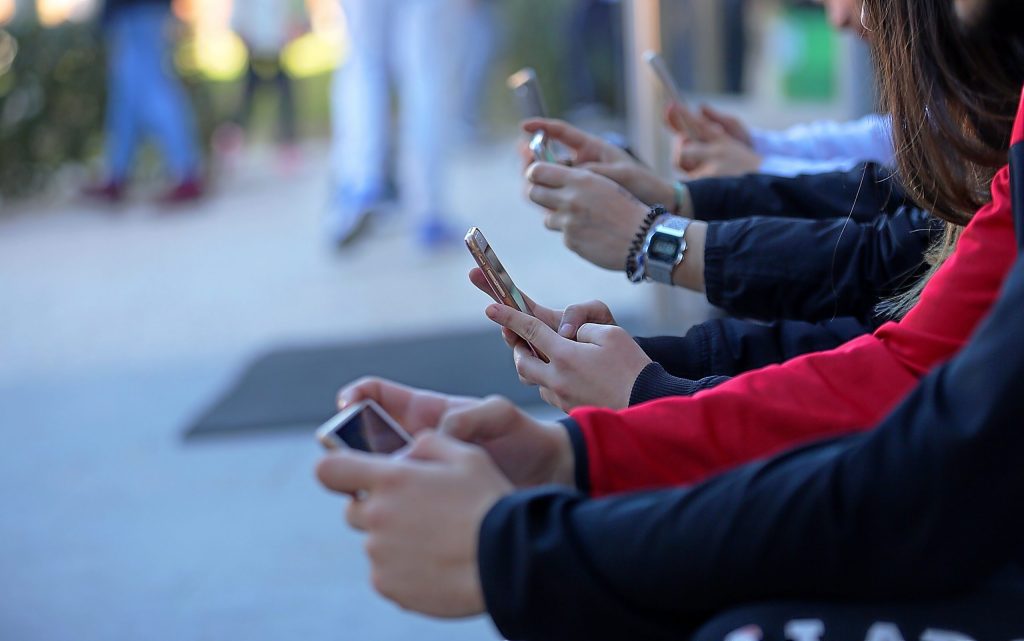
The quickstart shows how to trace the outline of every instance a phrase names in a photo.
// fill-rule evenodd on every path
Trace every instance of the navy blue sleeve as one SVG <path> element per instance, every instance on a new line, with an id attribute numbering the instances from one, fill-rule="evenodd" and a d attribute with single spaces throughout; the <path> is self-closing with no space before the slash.
<path id="1" fill-rule="evenodd" d="M 765 323 L 729 318 L 708 320 L 695 326 L 682 337 L 666 336 L 634 339 L 652 360 L 657 362 L 672 376 L 695 380 L 715 376 L 732 376 L 771 364 L 777 364 L 806 353 L 832 349 L 873 330 L 873 326 L 852 318 L 842 318 L 820 323 L 809 323 L 798 321 L 784 321 Z"/>
<path id="2" fill-rule="evenodd" d="M 904 402 L 873 432 L 789 452 L 768 461 L 748 465 L 689 489 L 673 489 L 594 500 L 566 491 L 541 489 L 504 498 L 487 514 L 480 532 L 479 563 L 486 604 L 499 629 L 510 639 L 620 641 L 624 638 L 679 639 L 711 613 L 731 605 L 778 598 L 855 599 L 927 598 L 970 589 L 1004 566 L 1020 563 L 1024 549 L 1024 428 L 1024 331 L 1024 262 L 1018 262 L 998 304 L 967 347 L 948 363 L 929 374 Z"/>
<path id="3" fill-rule="evenodd" d="M 900 207 L 913 205 L 889 169 L 874 163 L 865 163 L 847 172 L 781 177 L 759 174 L 696 180 L 688 183 L 695 218 L 702 220 L 723 220 L 751 216 L 764 216 L 819 219 L 849 217 L 858 222 L 869 221 L 880 214 L 892 213 Z"/>
<path id="4" fill-rule="evenodd" d="M 639 374 L 634 382 L 628 403 L 630 406 L 660 398 L 672 396 L 690 396 L 700 391 L 714 387 L 728 380 L 729 376 L 711 376 L 695 380 L 671 375 L 658 362 L 651 362 Z"/>
<path id="5" fill-rule="evenodd" d="M 757 217 L 710 223 L 707 234 L 704 273 L 707 301 L 736 316 L 766 320 L 787 319 L 818 321 L 844 316 L 853 316 L 867 321 L 875 316 L 875 308 L 880 301 L 905 290 L 926 272 L 924 254 L 943 231 L 942 223 L 918 208 L 901 208 L 893 214 L 880 216 L 869 222 L 858 223 L 846 218 L 822 220 L 799 220 Z"/>

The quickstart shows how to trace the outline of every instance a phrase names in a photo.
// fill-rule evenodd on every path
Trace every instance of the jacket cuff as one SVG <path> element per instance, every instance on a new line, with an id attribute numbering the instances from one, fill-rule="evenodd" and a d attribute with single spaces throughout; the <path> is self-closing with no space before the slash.
<path id="1" fill-rule="evenodd" d="M 589 461 L 585 437 L 577 422 L 569 416 L 559 421 L 567 431 L 572 449 L 574 460 L 574 479 L 576 487 L 581 493 L 590 494 L 590 482 Z"/>
<path id="2" fill-rule="evenodd" d="M 684 336 L 634 337 L 636 343 L 652 361 L 658 362 L 670 375 L 684 378 L 697 379 L 709 375 L 712 371 L 712 358 L 710 341 L 706 327 L 704 323 L 693 326 Z"/>
<path id="3" fill-rule="evenodd" d="M 709 303 L 720 307 L 725 289 L 725 276 L 727 248 L 722 238 L 724 226 L 720 223 L 713 222 L 708 225 L 706 234 L 704 256 L 704 276 L 706 297 Z"/>
<path id="4" fill-rule="evenodd" d="M 690 181 L 686 183 L 692 210 L 693 219 L 706 221 L 721 218 L 717 214 L 722 208 L 720 203 L 723 193 L 722 184 L 727 178 L 707 178 Z"/>
<path id="5" fill-rule="evenodd" d="M 690 396 L 696 392 L 694 382 L 688 379 L 671 376 L 659 363 L 653 362 L 647 365 L 638 376 L 631 391 L 629 402 L 630 406 L 656 399 L 671 396 Z"/>

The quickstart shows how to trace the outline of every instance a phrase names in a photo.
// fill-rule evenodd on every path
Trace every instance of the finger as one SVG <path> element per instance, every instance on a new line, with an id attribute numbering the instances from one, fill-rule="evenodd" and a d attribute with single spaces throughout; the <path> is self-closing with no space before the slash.
<path id="1" fill-rule="evenodd" d="M 489 319 L 512 331 L 524 340 L 533 344 L 547 354 L 558 350 L 560 343 L 563 339 L 551 328 L 535 317 L 525 314 L 506 305 L 489 305 L 485 311 Z"/>
<path id="2" fill-rule="evenodd" d="M 536 160 L 532 151 L 529 147 L 529 144 L 525 141 L 520 140 L 517 144 L 517 152 L 520 158 L 522 165 L 522 170 L 524 174 L 530 165 Z"/>
<path id="3" fill-rule="evenodd" d="M 389 469 L 394 468 L 395 462 L 383 457 L 350 450 L 339 450 L 321 459 L 316 468 L 316 473 L 320 483 L 333 492 L 352 494 L 362 491 L 371 491 Z"/>
<path id="4" fill-rule="evenodd" d="M 591 301 L 586 303 L 571 305 L 564 310 L 560 322 L 558 333 L 567 338 L 576 339 L 579 328 L 585 323 L 596 322 L 604 324 L 614 321 L 608 308 L 599 301 Z"/>
<path id="5" fill-rule="evenodd" d="M 552 211 L 545 214 L 544 223 L 545 228 L 554 231 L 564 231 L 568 225 L 570 220 L 570 215 L 556 211 Z"/>
<path id="6" fill-rule="evenodd" d="M 555 408 L 561 410 L 563 409 L 561 399 L 548 388 L 542 386 L 539 390 L 539 395 L 546 403 Z"/>
<path id="7" fill-rule="evenodd" d="M 706 125 L 702 118 L 694 114 L 686 107 L 678 103 L 674 103 L 669 107 L 668 116 L 670 127 L 676 132 L 684 135 L 691 139 L 699 141 L 704 141 L 708 139 L 709 133 Z"/>
<path id="8" fill-rule="evenodd" d="M 714 148 L 710 145 L 704 143 L 696 142 L 685 145 L 680 151 L 678 161 L 680 167 L 687 171 L 691 171 L 695 168 L 711 160 L 714 153 Z"/>
<path id="9" fill-rule="evenodd" d="M 700 113 L 706 119 L 719 124 L 725 127 L 734 124 L 736 119 L 716 110 L 709 105 L 703 103 L 700 107 Z"/>
<path id="10" fill-rule="evenodd" d="M 390 412 L 406 403 L 415 391 L 413 388 L 376 377 L 363 377 L 339 390 L 337 397 L 338 408 L 343 409 L 349 405 L 367 399 L 372 399 L 382 406 L 386 411 Z"/>
<path id="11" fill-rule="evenodd" d="M 521 342 L 513 349 L 514 361 L 521 382 L 528 385 L 534 385 L 545 386 L 549 385 L 554 375 L 553 368 L 535 355 L 533 350 L 526 342 Z"/>
<path id="12" fill-rule="evenodd" d="M 496 295 L 491 285 L 483 271 L 478 266 L 469 272 L 469 278 L 473 285 L 498 303 L 502 303 L 501 299 Z"/>
<path id="13" fill-rule="evenodd" d="M 561 317 L 560 312 L 538 304 L 521 290 L 519 290 L 529 310 L 546 324 L 553 329 L 557 328 L 557 324 Z M 469 279 L 476 287 L 489 296 L 497 303 L 504 303 L 495 293 L 482 269 L 477 267 L 472 269 L 469 273 Z"/>
<path id="14" fill-rule="evenodd" d="M 523 130 L 531 134 L 543 129 L 549 138 L 555 139 L 561 143 L 575 150 L 581 148 L 594 141 L 594 137 L 562 120 L 539 118 L 525 120 L 522 124 Z"/>
<path id="15" fill-rule="evenodd" d="M 591 323 L 586 323 L 580 326 L 576 334 L 577 342 L 581 343 L 599 345 L 604 345 L 613 332 L 618 330 L 617 326 Z"/>
<path id="16" fill-rule="evenodd" d="M 560 164 L 545 162 L 536 162 L 528 166 L 525 177 L 531 184 L 557 188 L 566 186 L 579 171 L 579 169 L 567 167 Z"/>
<path id="17" fill-rule="evenodd" d="M 460 409 L 447 413 L 442 419 L 437 431 L 451 438 L 470 443 L 484 443 L 505 433 L 509 426 L 517 417 L 518 411 L 512 403 L 503 397 L 491 396 L 473 406 Z"/>
<path id="18" fill-rule="evenodd" d="M 746 128 L 741 121 L 737 118 L 716 110 L 707 104 L 703 104 L 700 108 L 700 112 L 704 118 L 721 126 L 727 134 L 731 137 L 747 146 L 751 146 L 751 142 L 749 134 Z"/>
<path id="19" fill-rule="evenodd" d="M 367 529 L 365 513 L 366 501 L 358 498 L 353 498 L 346 508 L 345 514 L 347 523 L 353 528 L 364 533 Z"/>
<path id="20" fill-rule="evenodd" d="M 635 168 L 623 163 L 597 163 L 596 162 L 583 164 L 579 167 L 605 177 L 621 185 L 625 186 L 635 169 Z"/>
<path id="21" fill-rule="evenodd" d="M 510 330 L 506 328 L 502 327 L 501 330 L 502 336 L 505 342 L 510 348 L 514 348 L 518 343 L 522 341 L 520 337 Z"/>
<path id="22" fill-rule="evenodd" d="M 456 461 L 460 454 L 466 453 L 469 449 L 465 444 L 448 436 L 439 434 L 435 429 L 417 436 L 405 455 L 408 459 L 420 461 L 444 462 L 448 463 Z"/>
<path id="23" fill-rule="evenodd" d="M 562 190 L 534 184 L 528 186 L 527 195 L 528 199 L 544 208 L 552 211 L 561 208 L 564 204 L 564 195 Z"/>

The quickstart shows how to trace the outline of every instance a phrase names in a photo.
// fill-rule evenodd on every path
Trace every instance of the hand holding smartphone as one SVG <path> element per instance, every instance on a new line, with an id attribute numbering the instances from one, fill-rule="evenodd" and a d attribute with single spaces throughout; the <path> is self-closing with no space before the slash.
<path id="1" fill-rule="evenodd" d="M 319 427 L 316 433 L 317 438 L 324 447 L 330 450 L 348 448 L 368 453 L 387 455 L 392 454 L 412 442 L 412 437 L 377 403 L 370 398 L 347 407 Z"/>
<path id="2" fill-rule="evenodd" d="M 487 279 L 495 298 L 507 306 L 529 315 L 534 316 L 524 297 L 507 272 L 479 228 L 472 226 L 466 234 L 465 241 L 468 249 Z M 534 354 L 545 362 L 549 362 L 547 358 L 531 344 L 527 343 Z"/>
<path id="3" fill-rule="evenodd" d="M 669 100 L 678 104 L 682 109 L 687 109 L 687 103 L 683 94 L 672 75 L 664 58 L 658 53 L 652 50 L 649 50 L 644 53 L 644 59 L 658 78 L 662 85 Z M 693 140 L 700 140 L 699 132 L 695 131 L 689 123 L 684 121 L 684 126 L 686 130 L 686 135 Z"/>

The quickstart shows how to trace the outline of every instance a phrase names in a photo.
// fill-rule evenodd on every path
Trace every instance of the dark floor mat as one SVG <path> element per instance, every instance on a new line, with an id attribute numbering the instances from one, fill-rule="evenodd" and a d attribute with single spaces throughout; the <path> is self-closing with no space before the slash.
<path id="1" fill-rule="evenodd" d="M 523 407 L 542 403 L 535 388 L 524 386 L 518 380 L 509 350 L 494 327 L 483 330 L 418 337 L 406 337 L 369 343 L 324 345 L 277 349 L 258 358 L 245 369 L 234 384 L 215 401 L 186 432 L 186 438 L 211 435 L 226 435 L 257 430 L 313 428 L 335 412 L 335 394 L 341 386 L 364 375 L 376 375 L 407 384 L 443 392 L 478 396 L 501 394 Z"/>

